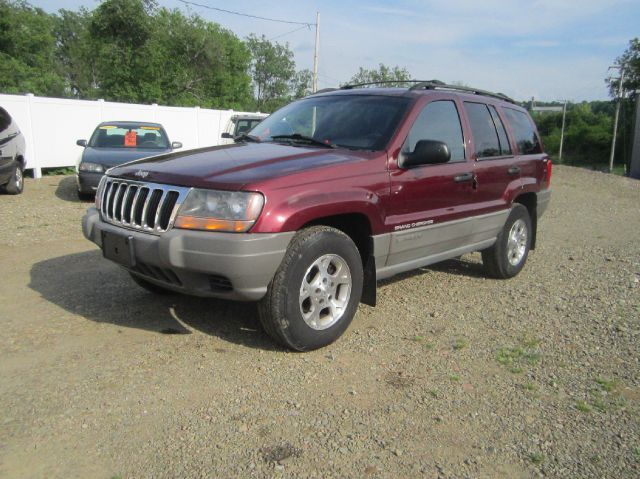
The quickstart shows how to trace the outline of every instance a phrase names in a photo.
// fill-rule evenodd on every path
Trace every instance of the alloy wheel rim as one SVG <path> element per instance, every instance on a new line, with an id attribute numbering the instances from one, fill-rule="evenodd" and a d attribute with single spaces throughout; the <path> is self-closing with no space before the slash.
<path id="1" fill-rule="evenodd" d="M 299 295 L 299 305 L 303 320 L 311 328 L 317 330 L 327 329 L 337 323 L 344 314 L 349 303 L 352 287 L 352 277 L 348 264 L 341 256 L 334 254 L 325 254 L 317 259 L 310 265 L 302 279 Z"/>
<path id="2" fill-rule="evenodd" d="M 526 224 L 522 219 L 518 219 L 513 224 L 509 232 L 507 244 L 507 255 L 509 263 L 513 266 L 517 266 L 521 262 L 525 255 L 526 251 L 528 233 Z"/>
<path id="3" fill-rule="evenodd" d="M 20 168 L 16 168 L 15 177 L 16 188 L 19 190 L 23 189 L 22 188 L 23 177 L 22 172 Z"/>

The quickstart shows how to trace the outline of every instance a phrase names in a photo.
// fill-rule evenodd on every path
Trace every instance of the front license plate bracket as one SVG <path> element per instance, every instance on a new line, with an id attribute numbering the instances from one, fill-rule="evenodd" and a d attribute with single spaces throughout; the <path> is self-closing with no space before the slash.
<path id="1" fill-rule="evenodd" d="M 106 231 L 102 231 L 102 244 L 103 256 L 108 259 L 128 268 L 133 268 L 136 263 L 134 249 L 134 240 L 133 236 L 125 236 L 112 233 Z"/>

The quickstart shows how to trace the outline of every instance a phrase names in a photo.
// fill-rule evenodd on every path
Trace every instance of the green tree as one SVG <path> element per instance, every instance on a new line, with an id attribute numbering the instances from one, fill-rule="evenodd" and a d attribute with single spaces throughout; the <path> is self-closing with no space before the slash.
<path id="1" fill-rule="evenodd" d="M 640 38 L 635 38 L 629 41 L 629 46 L 622 55 L 615 60 L 615 64 L 622 66 L 624 70 L 624 79 L 623 90 L 629 93 L 632 98 L 635 98 L 636 90 L 640 90 Z M 609 86 L 611 96 L 616 98 L 619 84 L 619 79 L 606 79 Z"/>
<path id="2" fill-rule="evenodd" d="M 152 32 L 151 7 L 148 2 L 140 0 L 106 0 L 94 10 L 89 26 L 93 51 L 96 57 L 96 71 L 99 79 L 98 88 L 104 97 L 117 101 L 128 102 L 140 102 L 154 96 L 158 92 L 150 92 L 144 88 L 149 79 L 145 77 L 148 57 L 145 45 Z"/>
<path id="3" fill-rule="evenodd" d="M 61 9 L 54 18 L 55 22 L 54 34 L 57 46 L 55 55 L 61 70 L 66 85 L 66 89 L 69 96 L 83 99 L 96 98 L 98 94 L 98 78 L 96 70 L 96 56 L 93 52 L 91 38 L 89 32 L 90 12 L 82 8 L 77 12 Z"/>
<path id="4" fill-rule="evenodd" d="M 358 71 L 347 84 L 358 84 L 374 82 L 389 82 L 384 84 L 387 86 L 397 86 L 402 87 L 408 84 L 401 81 L 412 79 L 408 69 L 395 66 L 392 68 L 380 63 L 377 69 L 367 69 L 360 67 Z"/>
<path id="5" fill-rule="evenodd" d="M 0 0 L 0 91 L 8 93 L 25 93 L 30 92 L 37 95 L 54 96 L 64 96 L 64 81 L 57 66 L 55 53 L 56 49 L 55 37 L 52 33 L 54 26 L 54 19 L 41 9 L 32 7 L 25 1 L 16 1 Z"/>
<path id="6" fill-rule="evenodd" d="M 288 44 L 284 45 L 267 40 L 265 36 L 258 37 L 252 34 L 247 37 L 246 42 L 252 57 L 251 71 L 253 80 L 256 108 L 268 111 L 276 109 L 288 101 L 292 82 L 295 82 L 296 73 L 293 52 L 289 49 Z"/>
<path id="7" fill-rule="evenodd" d="M 153 34 L 146 46 L 149 74 L 145 90 L 152 92 L 153 100 L 159 103 L 187 105 L 198 105 L 208 107 L 243 109 L 251 105 L 251 91 L 249 71 L 250 53 L 246 45 L 231 32 L 205 20 L 198 16 L 187 17 L 177 10 L 169 11 L 162 8 L 155 17 Z"/>
<path id="8" fill-rule="evenodd" d="M 301 98 L 311 94 L 312 92 L 312 87 L 313 73 L 307 69 L 297 71 L 290 83 L 291 96 L 291 100 Z"/>

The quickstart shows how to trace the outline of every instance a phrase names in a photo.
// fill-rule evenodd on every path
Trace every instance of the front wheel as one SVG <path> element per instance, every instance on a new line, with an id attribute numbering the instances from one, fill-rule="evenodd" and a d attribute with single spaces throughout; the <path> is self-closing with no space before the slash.
<path id="1" fill-rule="evenodd" d="M 520 204 L 514 204 L 506 222 L 496 241 L 492 247 L 482 251 L 482 260 L 486 271 L 490 276 L 501 279 L 506 279 L 516 276 L 523 268 L 530 250 L 532 230 L 531 219 L 526 207 Z"/>
<path id="2" fill-rule="evenodd" d="M 24 188 L 24 175 L 23 177 L 24 169 L 20 163 L 16 163 L 14 171 L 8 183 L 4 186 L 4 190 L 9 194 L 16 195 L 22 193 Z"/>
<path id="3" fill-rule="evenodd" d="M 260 320 L 267 333 L 274 339 L 289 348 L 300 351 L 308 351 L 328 345 L 340 337 L 350 324 L 356 312 L 362 292 L 363 280 L 362 262 L 358 249 L 349 237 L 337 229 L 325 226 L 314 226 L 298 232 L 291 241 L 281 265 L 270 284 L 266 295 L 259 303 Z"/>

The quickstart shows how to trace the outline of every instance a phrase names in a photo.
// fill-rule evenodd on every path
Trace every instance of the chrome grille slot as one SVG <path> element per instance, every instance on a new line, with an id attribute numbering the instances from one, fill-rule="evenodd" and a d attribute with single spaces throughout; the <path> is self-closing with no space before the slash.
<path id="1" fill-rule="evenodd" d="M 178 210 L 188 193 L 190 188 L 169 185 L 123 180 L 107 177 L 101 193 L 101 214 L 103 221 L 127 228 L 155 234 L 159 234 L 171 228 Z"/>

